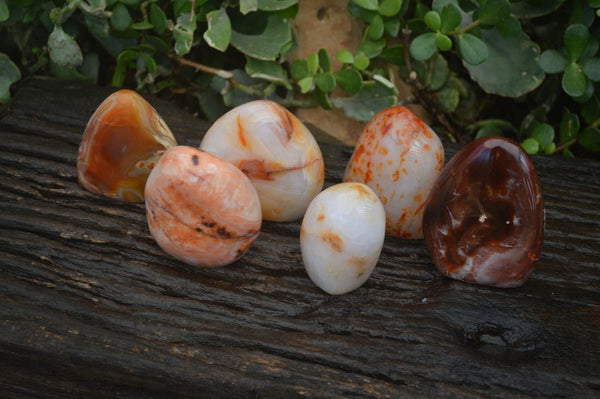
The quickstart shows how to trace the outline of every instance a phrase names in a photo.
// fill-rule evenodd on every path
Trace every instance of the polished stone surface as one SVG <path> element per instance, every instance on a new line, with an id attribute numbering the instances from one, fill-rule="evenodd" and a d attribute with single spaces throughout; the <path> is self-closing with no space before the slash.
<path id="1" fill-rule="evenodd" d="M 480 139 L 466 146 L 450 160 L 433 187 L 424 211 L 423 228 L 426 242 L 433 261 L 438 270 L 451 278 L 486 285 L 502 287 L 514 287 L 522 285 L 528 278 L 540 256 L 544 229 L 544 212 L 541 188 L 531 160 L 517 143 L 503 137 L 490 137 Z"/>
<path id="2" fill-rule="evenodd" d="M 78 180 L 83 187 L 92 192 L 129 202 L 140 202 L 144 200 L 144 187 L 149 174 L 163 151 L 176 145 L 176 141 L 167 125 L 158 113 L 142 96 L 131 90 L 119 90 L 106 98 L 100 105 L 91 117 L 81 139 L 77 163 Z"/>

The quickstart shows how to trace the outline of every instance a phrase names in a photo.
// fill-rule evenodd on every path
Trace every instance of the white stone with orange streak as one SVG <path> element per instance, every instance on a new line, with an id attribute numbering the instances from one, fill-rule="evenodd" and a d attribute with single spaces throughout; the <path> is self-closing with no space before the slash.
<path id="1" fill-rule="evenodd" d="M 422 222 L 424 206 L 433 185 L 444 167 L 444 151 L 441 141 L 434 131 L 422 121 L 411 111 L 405 107 L 395 106 L 386 109 L 377 114 L 368 124 L 359 138 L 344 174 L 344 181 L 354 181 L 363 183 L 372 188 L 379 197 L 386 211 L 386 231 L 388 235 L 411 239 L 423 238 Z"/>
<path id="2" fill-rule="evenodd" d="M 255 190 L 248 178 L 238 169 L 226 161 L 212 154 L 188 146 L 177 146 L 165 152 L 158 162 L 147 180 L 145 191 L 148 224 L 153 238 L 165 252 L 190 265 L 208 267 L 217 267 L 232 263 L 244 254 L 258 236 L 261 228 L 262 218 L 259 200 Z"/>
<path id="3" fill-rule="evenodd" d="M 213 153 L 227 160 L 239 168 L 250 178 L 256 189 L 261 202 L 263 219 L 283 222 L 296 220 L 302 217 L 311 200 L 320 192 L 324 181 L 324 162 L 319 146 L 310 132 L 301 121 L 283 107 L 271 101 L 259 100 L 241 105 L 228 112 L 215 122 L 206 133 L 200 145 L 200 149 Z"/>
<path id="4" fill-rule="evenodd" d="M 377 264 L 385 238 L 385 211 L 376 194 L 366 185 L 359 183 L 339 183 L 324 190 L 316 196 L 307 209 L 302 223 L 300 241 L 304 266 L 311 280 L 319 287 L 330 294 L 343 294 L 359 288 L 369 277 Z"/>

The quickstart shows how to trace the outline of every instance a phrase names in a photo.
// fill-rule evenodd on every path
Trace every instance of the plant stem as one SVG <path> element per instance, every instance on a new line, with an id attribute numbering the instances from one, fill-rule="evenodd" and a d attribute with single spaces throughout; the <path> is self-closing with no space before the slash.
<path id="1" fill-rule="evenodd" d="M 556 147 L 554 151 L 555 154 L 564 150 L 565 149 L 569 148 L 571 146 L 576 143 L 577 139 L 575 138 L 572 139 Z"/>
<path id="2" fill-rule="evenodd" d="M 233 78 L 233 73 L 231 72 L 215 68 L 202 64 L 186 59 L 173 53 L 169 53 L 169 57 L 181 65 L 182 65 L 194 68 L 198 71 L 200 71 L 218 76 L 231 81 L 235 81 Z"/>
<path id="3" fill-rule="evenodd" d="M 448 33 L 448 35 L 457 35 L 465 33 L 472 29 L 473 29 L 477 27 L 481 24 L 481 20 L 477 20 L 470 23 L 472 24 L 467 25 L 462 28 L 456 29 Z"/>
<path id="4" fill-rule="evenodd" d="M 588 127 L 591 128 L 596 128 L 600 127 L 600 116 L 599 118 L 592 122 Z"/>

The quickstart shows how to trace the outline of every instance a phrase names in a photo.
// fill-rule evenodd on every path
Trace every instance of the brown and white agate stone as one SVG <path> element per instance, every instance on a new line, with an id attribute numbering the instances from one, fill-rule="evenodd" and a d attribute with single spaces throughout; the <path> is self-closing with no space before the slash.
<path id="1" fill-rule="evenodd" d="M 446 276 L 463 281 L 498 287 L 519 287 L 528 279 L 540 257 L 544 230 L 544 212 L 542 192 L 534 167 L 528 155 L 517 143 L 502 137 L 487 137 L 475 141 L 465 147 L 450 160 L 432 188 L 424 211 L 423 228 L 426 243 L 436 268 Z"/>
<path id="2" fill-rule="evenodd" d="M 77 163 L 78 180 L 81 186 L 92 192 L 128 202 L 144 202 L 144 187 L 149 174 L 163 151 L 177 145 L 175 138 L 164 121 L 155 109 L 136 92 L 129 90 L 119 90 L 105 99 L 91 117 L 81 139 Z"/>

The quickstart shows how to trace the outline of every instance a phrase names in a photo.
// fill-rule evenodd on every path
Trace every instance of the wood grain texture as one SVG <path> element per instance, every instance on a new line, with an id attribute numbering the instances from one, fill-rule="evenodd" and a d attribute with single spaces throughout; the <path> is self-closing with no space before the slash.
<path id="1" fill-rule="evenodd" d="M 143 204 L 126 204 L 89 193 L 78 186 L 75 166 L 79 140 L 89 116 L 111 90 L 82 84 L 37 78 L 22 82 L 0 122 L 0 372 L 0 396 L 15 398 L 275 397 L 543 397 L 599 397 L 600 391 L 600 161 L 541 156 L 533 158 L 542 184 L 546 208 L 546 231 L 542 257 L 531 279 L 519 289 L 495 289 L 453 281 L 435 271 L 422 240 L 406 241 L 387 237 L 380 261 L 370 279 L 358 290 L 342 296 L 328 296 L 308 279 L 302 264 L 299 241 L 300 223 L 265 223 L 257 241 L 241 260 L 227 267 L 205 270 L 190 268 L 164 254 L 149 235 Z M 181 144 L 197 146 L 208 125 L 169 103 L 151 99 Z M 326 186 L 339 182 L 352 148 L 322 144 L 326 167 Z"/>

